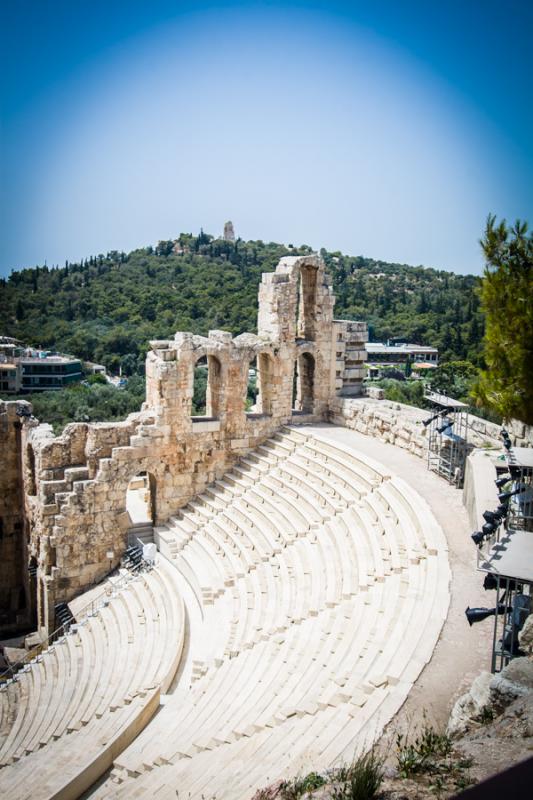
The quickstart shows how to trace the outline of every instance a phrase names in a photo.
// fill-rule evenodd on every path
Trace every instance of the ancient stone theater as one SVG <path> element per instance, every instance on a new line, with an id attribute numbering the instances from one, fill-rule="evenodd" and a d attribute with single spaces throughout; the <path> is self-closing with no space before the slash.
<path id="1" fill-rule="evenodd" d="M 26 655 L 22 668 L 0 686 L 0 787 L 4 798 L 209 798 L 249 800 L 257 789 L 280 778 L 331 767 L 370 747 L 403 705 L 412 687 L 432 658 L 451 599 L 446 525 L 467 527 L 460 509 L 449 523 L 451 487 L 425 469 L 423 413 L 363 395 L 366 324 L 334 319 L 334 296 L 320 256 L 285 257 L 260 285 L 257 335 L 213 330 L 206 337 L 179 332 L 170 340 L 152 341 L 146 364 L 146 400 L 141 410 L 119 423 L 70 423 L 59 437 L 33 417 L 28 402 L 0 402 L 1 452 L 1 630 L 4 638 L 26 626 L 36 647 Z M 201 364 L 207 381 L 205 416 L 191 415 L 194 373 Z M 255 375 L 257 394 L 251 408 L 245 404 L 250 376 Z"/>

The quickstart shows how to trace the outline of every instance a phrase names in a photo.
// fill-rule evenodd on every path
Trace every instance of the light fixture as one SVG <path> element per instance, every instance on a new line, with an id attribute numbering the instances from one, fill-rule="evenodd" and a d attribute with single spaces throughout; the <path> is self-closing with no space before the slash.
<path id="1" fill-rule="evenodd" d="M 494 574 L 490 573 L 486 573 L 483 585 L 484 590 L 496 590 L 498 583 L 497 579 Z"/>
<path id="2" fill-rule="evenodd" d="M 503 514 L 501 514 L 497 511 L 488 511 L 488 510 L 483 513 L 483 517 L 487 523 L 491 523 L 500 524 Z"/>
<path id="3" fill-rule="evenodd" d="M 467 607 L 465 614 L 470 626 L 473 624 L 495 615 L 497 610 L 495 606 L 493 609 L 483 608 L 473 608 Z M 508 613 L 512 611 L 512 608 L 501 604 L 498 608 L 498 613 L 501 614 L 506 612 Z"/>
<path id="4" fill-rule="evenodd" d="M 507 503 L 511 497 L 516 495 L 522 492 L 524 488 L 519 488 L 512 491 L 499 493 L 498 497 L 501 504 L 502 503 Z"/>
<path id="5" fill-rule="evenodd" d="M 507 483 L 511 480 L 511 475 L 507 475 L 496 479 L 495 483 L 498 489 L 500 489 Z"/>
<path id="6" fill-rule="evenodd" d="M 480 546 L 483 541 L 485 537 L 484 533 L 479 531 L 475 531 L 471 536 L 472 539 L 477 546 Z"/>
<path id="7" fill-rule="evenodd" d="M 445 420 L 443 424 L 441 426 L 437 427 L 437 431 L 440 435 L 441 434 L 452 427 L 454 423 L 452 423 L 454 422 L 449 420 Z"/>

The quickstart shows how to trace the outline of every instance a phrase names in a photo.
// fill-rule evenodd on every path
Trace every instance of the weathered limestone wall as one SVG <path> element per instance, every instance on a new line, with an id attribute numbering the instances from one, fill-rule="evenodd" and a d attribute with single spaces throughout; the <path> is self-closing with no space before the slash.
<path id="1" fill-rule="evenodd" d="M 362 392 L 362 382 L 365 376 L 365 369 L 364 365 L 367 359 L 366 343 L 368 339 L 368 332 L 366 323 L 349 321 L 335 320 L 336 342 L 335 365 L 335 389 L 338 396 L 349 397 L 360 396 Z"/>
<path id="2" fill-rule="evenodd" d="M 336 424 L 342 425 L 406 449 L 421 457 L 425 457 L 427 452 L 427 431 L 422 422 L 430 416 L 430 411 L 391 401 L 366 396 L 352 399 L 336 397 L 331 401 L 329 419 Z M 473 415 L 468 416 L 468 443 L 474 448 L 494 448 L 501 449 L 502 444 L 500 434 L 501 426 L 487 421 Z M 520 423 L 513 423 L 509 427 L 514 446 L 529 446 L 523 443 L 528 440 L 520 437 L 514 431 L 521 433 L 524 426 Z"/>
<path id="3" fill-rule="evenodd" d="M 383 441 L 406 449 L 420 457 L 425 457 L 427 445 L 427 431 L 421 422 L 428 417 L 428 411 L 405 405 L 385 400 L 377 400 L 365 397 L 349 399 L 337 397 L 331 402 L 329 420 L 333 423 L 344 426 Z"/>
<path id="4" fill-rule="evenodd" d="M 235 338 L 226 331 L 210 331 L 207 338 L 180 331 L 172 340 L 153 341 L 146 360 L 147 399 L 140 412 L 119 423 L 72 423 L 56 438 L 49 427 L 28 419 L 23 425 L 21 474 L 24 482 L 24 506 L 30 532 L 28 557 L 37 565 L 37 624 L 44 634 L 54 627 L 54 604 L 67 601 L 103 577 L 118 562 L 124 550 L 131 521 L 126 509 L 126 491 L 131 478 L 146 471 L 153 491 L 152 502 L 155 523 L 164 522 L 210 482 L 221 477 L 242 454 L 255 447 L 296 414 L 301 421 L 325 419 L 338 386 L 337 367 L 340 371 L 341 389 L 349 385 L 349 393 L 360 393 L 366 324 L 333 320 L 334 298 L 322 259 L 316 256 L 282 258 L 275 273 L 264 274 L 259 293 L 258 335 L 243 334 Z M 205 416 L 191 416 L 195 365 L 205 357 L 209 371 Z M 259 393 L 253 411 L 247 412 L 245 406 L 250 365 L 255 359 Z M 339 360 L 337 344 L 341 338 L 344 346 Z"/>
<path id="5" fill-rule="evenodd" d="M 0 633 L 6 634 L 28 624 L 31 613 L 31 599 L 28 592 L 29 586 L 25 545 L 25 527 L 23 502 L 22 447 L 22 427 L 20 419 L 16 412 L 21 408 L 30 408 L 29 404 L 12 401 L 0 402 Z"/>

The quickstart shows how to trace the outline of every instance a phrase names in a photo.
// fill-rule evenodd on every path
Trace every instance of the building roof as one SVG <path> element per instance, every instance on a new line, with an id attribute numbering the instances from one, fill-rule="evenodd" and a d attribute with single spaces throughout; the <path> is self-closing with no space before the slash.
<path id="1" fill-rule="evenodd" d="M 467 404 L 435 391 L 428 391 L 424 397 L 434 405 L 439 407 L 453 409 L 468 408 Z"/>
<path id="2" fill-rule="evenodd" d="M 505 577 L 524 581 L 533 584 L 533 534 L 528 531 L 509 529 L 490 550 L 486 558 L 480 565 L 480 569 Z"/>
<path id="3" fill-rule="evenodd" d="M 405 343 L 394 345 L 389 345 L 377 342 L 367 342 L 366 347 L 367 351 L 372 354 L 399 353 L 411 354 L 422 353 L 438 353 L 438 348 L 413 344 Z"/>
<path id="4" fill-rule="evenodd" d="M 56 356 L 23 356 L 18 359 L 19 362 L 23 364 L 33 364 L 37 363 L 46 364 L 54 364 L 81 363 L 80 359 L 68 356 L 54 355 Z"/>

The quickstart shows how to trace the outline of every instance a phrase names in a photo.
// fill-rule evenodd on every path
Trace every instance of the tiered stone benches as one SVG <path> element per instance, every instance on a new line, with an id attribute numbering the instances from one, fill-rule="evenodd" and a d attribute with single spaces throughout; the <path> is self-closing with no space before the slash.
<path id="1" fill-rule="evenodd" d="M 212 643 L 195 663 L 190 685 L 169 695 L 162 710 L 139 737 L 115 759 L 112 775 L 93 794 L 98 798 L 158 797 L 215 797 L 233 800 L 249 798 L 258 786 L 305 769 L 325 769 L 370 744 L 402 704 L 412 684 L 431 655 L 447 612 L 449 573 L 444 536 L 424 501 L 401 480 L 377 463 L 306 428 L 286 428 L 240 461 L 223 479 L 216 482 L 158 531 L 161 549 L 190 584 L 203 613 L 202 641 Z"/>
<path id="2" fill-rule="evenodd" d="M 161 557 L 155 568 L 128 581 L 95 614 L 74 625 L 72 632 L 59 639 L 17 675 L 17 680 L 0 691 L 0 702 L 3 738 L 0 745 L 0 789 L 3 795 L 12 799 L 52 797 L 61 790 L 74 797 L 84 788 L 88 788 L 112 762 L 114 757 L 136 736 L 157 709 L 160 693 L 168 691 L 181 659 L 185 630 L 185 611 L 178 588 L 176 571 Z M 77 787 L 74 795 L 64 788 L 72 782 Z"/>

